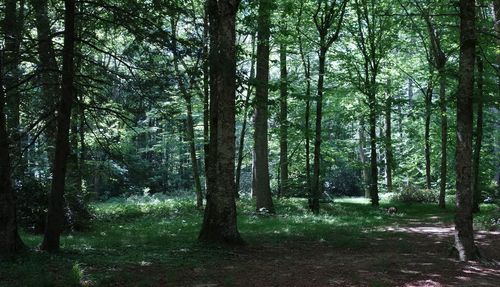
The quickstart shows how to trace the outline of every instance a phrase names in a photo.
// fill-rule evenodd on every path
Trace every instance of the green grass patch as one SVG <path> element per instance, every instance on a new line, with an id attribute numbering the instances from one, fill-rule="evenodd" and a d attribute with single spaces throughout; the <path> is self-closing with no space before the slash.
<path id="1" fill-rule="evenodd" d="M 42 240 L 41 235 L 23 233 L 22 238 L 32 250 L 10 261 L 0 263 L 0 286 L 77 286 L 81 285 L 104 286 L 119 282 L 126 283 L 133 279 L 137 286 L 150 286 L 159 279 L 151 276 L 139 276 L 143 281 L 139 282 L 133 270 L 153 268 L 161 268 L 162 272 L 155 272 L 156 276 L 176 277 L 175 270 L 208 266 L 234 256 L 231 250 L 201 244 L 196 242 L 203 215 L 196 207 L 192 199 L 155 198 L 151 197 L 144 198 L 138 197 L 130 199 L 116 199 L 91 205 L 95 216 L 90 231 L 66 234 L 62 238 L 62 251 L 57 254 L 49 254 L 35 250 Z M 453 219 L 453 208 L 443 210 L 434 205 L 426 204 L 401 204 L 383 200 L 380 208 L 373 208 L 365 198 L 346 198 L 336 199 L 334 203 L 322 204 L 321 214 L 317 216 L 312 215 L 307 208 L 307 199 L 281 199 L 276 201 L 276 215 L 260 215 L 254 212 L 254 202 L 247 200 L 238 201 L 238 222 L 240 231 L 249 245 L 270 244 L 279 244 L 295 241 L 315 241 L 326 242 L 335 248 L 346 249 L 368 248 L 369 239 L 376 237 L 382 239 L 388 234 L 380 231 L 383 226 L 405 224 L 409 219 L 434 220 L 451 223 Z M 487 227 L 486 223 L 497 211 L 494 206 L 483 206 L 483 211 L 476 219 L 480 227 Z M 396 206 L 399 212 L 394 215 L 387 214 L 385 207 Z M 228 284 L 234 279 L 227 278 Z"/>

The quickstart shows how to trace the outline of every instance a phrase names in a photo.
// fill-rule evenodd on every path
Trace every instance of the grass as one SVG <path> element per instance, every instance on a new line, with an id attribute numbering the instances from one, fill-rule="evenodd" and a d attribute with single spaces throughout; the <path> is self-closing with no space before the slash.
<path id="1" fill-rule="evenodd" d="M 132 199 L 116 199 L 101 203 L 95 203 L 92 207 L 96 217 L 88 232 L 65 234 L 62 238 L 62 251 L 56 255 L 37 251 L 35 247 L 41 243 L 42 236 L 22 233 L 23 240 L 33 249 L 11 261 L 0 263 L 0 286 L 78 286 L 82 285 L 103 286 L 111 285 L 118 280 L 125 282 L 133 281 L 135 286 L 149 286 L 153 284 L 149 276 L 140 276 L 140 280 L 131 270 L 139 266 L 146 270 L 160 266 L 165 276 L 174 277 L 177 269 L 203 267 L 232 256 L 231 250 L 206 246 L 196 241 L 202 219 L 202 212 L 196 209 L 193 200 L 145 197 L 139 197 Z M 363 248 L 362 239 L 376 236 L 382 238 L 386 235 L 379 230 L 382 226 L 403 224 L 409 219 L 415 218 L 424 221 L 437 216 L 441 221 L 452 222 L 453 216 L 453 209 L 443 210 L 434 205 L 416 204 L 396 204 L 383 200 L 381 209 L 373 209 L 365 198 L 344 198 L 330 204 L 323 204 L 320 216 L 312 216 L 307 208 L 307 201 L 302 199 L 281 199 L 276 202 L 277 215 L 269 216 L 257 215 L 254 211 L 254 204 L 249 200 L 243 200 L 238 203 L 239 215 L 238 222 L 240 231 L 249 245 L 270 244 L 277 244 L 289 241 L 327 241 L 340 249 Z M 483 228 L 488 228 L 489 221 L 496 211 L 494 206 L 484 206 L 481 214 L 477 218 L 477 223 Z M 398 207 L 398 214 L 390 216 L 383 208 L 390 205 Z"/>

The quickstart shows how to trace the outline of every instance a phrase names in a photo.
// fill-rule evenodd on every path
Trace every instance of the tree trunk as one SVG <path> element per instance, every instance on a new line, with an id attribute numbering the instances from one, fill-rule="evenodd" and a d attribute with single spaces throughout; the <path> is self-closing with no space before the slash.
<path id="1" fill-rule="evenodd" d="M 305 155 L 306 177 L 306 193 L 310 201 L 312 199 L 311 188 L 311 183 L 310 150 L 310 121 L 311 85 L 310 68 L 311 70 L 310 60 L 309 56 L 306 56 L 304 52 L 303 47 L 302 37 L 299 36 L 299 48 L 303 67 L 306 80 L 305 103 L 306 104 L 305 109 L 304 119 L 305 121 L 304 125 L 305 147 Z M 300 36 L 301 31 L 298 31 Z"/>
<path id="2" fill-rule="evenodd" d="M 23 249 L 24 245 L 19 236 L 17 226 L 15 195 L 12 189 L 11 174 L 11 166 L 9 150 L 9 137 L 6 124 L 6 118 L 4 110 L 6 97 L 3 78 L 4 72 L 4 56 L 1 50 L 0 53 L 0 257 L 8 256 Z"/>
<path id="3" fill-rule="evenodd" d="M 204 22 L 203 37 L 204 41 L 203 46 L 203 124 L 204 154 L 204 163 L 205 185 L 205 190 L 207 190 L 207 177 L 209 165 L 208 163 L 209 145 L 209 138 L 210 134 L 209 127 L 210 126 L 209 122 L 210 118 L 209 109 L 209 100 L 210 96 L 209 85 L 209 31 L 209 22 L 208 1 L 206 1 L 204 7 Z"/>
<path id="4" fill-rule="evenodd" d="M 447 152 L 448 130 L 447 110 L 446 87 L 446 77 L 444 69 L 439 69 L 439 75 L 440 89 L 439 91 L 441 119 L 441 155 L 440 178 L 439 206 L 439 207 L 444 208 L 446 207 L 445 198 L 446 194 L 447 176 Z"/>
<path id="5" fill-rule="evenodd" d="M 256 172 L 255 176 L 256 210 L 266 209 L 270 212 L 274 212 L 274 207 L 270 190 L 268 148 L 268 92 L 269 70 L 269 53 L 270 23 L 270 10 L 271 0 L 260 0 L 259 3 L 257 57 L 256 92 L 255 125 L 254 139 L 255 161 Z"/>
<path id="6" fill-rule="evenodd" d="M 493 2 L 494 18 L 495 24 L 494 26 L 497 38 L 497 46 L 500 46 L 500 0 L 496 0 Z M 497 156 L 496 168 L 496 172 L 495 176 L 497 183 L 497 194 L 500 194 L 500 139 L 497 137 L 495 137 L 495 141 L 498 143 L 494 146 L 496 151 L 499 156 Z M 497 93 L 498 91 L 497 97 L 500 97 L 500 52 L 497 48 L 496 58 L 497 72 L 497 80 L 498 88 Z M 496 124 L 497 128 L 500 124 L 497 120 Z M 496 114 L 498 114 L 498 110 L 496 110 Z"/>
<path id="7" fill-rule="evenodd" d="M 369 104 L 369 123 L 370 145 L 370 184 L 369 188 L 370 192 L 371 204 L 376 207 L 379 206 L 378 183 L 378 175 L 377 152 L 377 144 L 376 125 L 377 121 L 376 100 L 376 94 L 373 86 L 368 96 Z M 371 84 L 374 84 L 373 80 Z"/>
<path id="8" fill-rule="evenodd" d="M 432 182 L 431 175 L 431 156 L 430 151 L 431 153 L 430 140 L 430 129 L 431 113 L 432 97 L 433 89 L 429 80 L 429 85 L 427 88 L 425 96 L 425 123 L 424 140 L 424 144 L 425 148 L 424 151 L 425 161 L 426 183 L 426 188 L 430 191 Z"/>
<path id="9" fill-rule="evenodd" d="M 473 163 L 472 169 L 473 173 L 472 185 L 473 191 L 473 212 L 480 212 L 481 195 L 480 174 L 480 156 L 482 144 L 483 130 L 483 81 L 484 67 L 482 59 L 478 55 L 477 60 L 477 73 L 478 71 L 477 80 L 477 108 L 476 129 L 475 148 L 474 146 Z"/>
<path id="10" fill-rule="evenodd" d="M 360 160 L 362 167 L 361 172 L 363 184 L 363 188 L 365 193 L 365 198 L 370 198 L 370 191 L 369 184 L 370 180 L 369 175 L 370 171 L 367 167 L 367 161 L 365 151 L 366 144 L 365 127 L 365 119 L 363 115 L 362 115 L 360 120 L 358 133 L 359 135 L 359 154 Z"/>
<path id="11" fill-rule="evenodd" d="M 288 83 L 287 60 L 287 45 L 281 42 L 280 47 L 280 177 L 279 196 L 285 196 L 288 191 L 288 121 Z"/>
<path id="12" fill-rule="evenodd" d="M 458 252 L 460 261 L 464 261 L 473 260 L 478 257 L 478 253 L 474 241 L 473 221 L 472 210 L 473 201 L 472 184 L 472 155 L 473 105 L 474 77 L 476 36 L 475 33 L 475 0 L 460 0 L 460 36 L 459 87 L 457 97 L 457 137 L 456 160 L 456 171 L 457 175 L 456 186 L 457 190 L 456 195 L 456 204 L 457 206 L 455 218 L 455 247 Z"/>
<path id="13" fill-rule="evenodd" d="M 386 184 L 387 192 L 392 192 L 392 172 L 393 162 L 392 139 L 392 96 L 388 93 L 388 97 L 386 101 L 385 122 L 385 141 L 386 161 L 385 159 L 386 167 Z"/>
<path id="14" fill-rule="evenodd" d="M 178 86 L 186 103 L 186 132 L 190 155 L 194 185 L 195 189 L 197 209 L 203 209 L 203 199 L 201 183 L 196 149 L 195 134 L 194 129 L 192 97 L 189 90 L 186 87 L 179 69 L 179 57 L 177 49 L 177 19 L 174 17 L 171 18 L 171 26 L 173 35 L 172 40 L 172 44 L 174 68 L 175 69 Z"/>
<path id="15" fill-rule="evenodd" d="M 71 118 L 71 113 L 74 91 L 74 58 L 75 36 L 75 15 L 76 9 L 75 0 L 65 0 L 65 23 L 63 57 L 63 67 L 62 88 L 61 97 L 58 109 L 57 124 L 56 147 L 53 168 L 52 188 L 49 198 L 49 204 L 47 216 L 47 221 L 41 249 L 51 252 L 58 251 L 60 246 L 60 235 L 63 229 L 64 217 L 64 193 L 67 162 L 68 156 L 70 152 L 69 139 L 69 133 Z"/>
<path id="16" fill-rule="evenodd" d="M 320 207 L 319 204 L 319 200 L 321 193 L 320 178 L 321 136 L 322 120 L 323 98 L 324 81 L 326 60 L 326 53 L 327 49 L 323 46 L 321 46 L 319 56 L 319 72 L 318 81 L 316 111 L 316 124 L 315 131 L 314 154 L 313 170 L 312 191 L 313 196 L 312 199 L 312 204 L 311 208 L 314 214 L 319 214 Z"/>
<path id="17" fill-rule="evenodd" d="M 20 81 L 21 73 L 19 65 L 21 60 L 20 49 L 24 27 L 24 0 L 5 0 L 5 16 L 3 26 L 5 41 L 4 60 L 5 72 L 4 79 L 6 99 L 5 100 L 5 112 L 7 116 L 7 129 L 13 143 L 11 152 L 14 158 L 11 160 L 19 162 L 13 172 L 18 180 L 22 180 L 27 167 L 27 161 L 23 157 L 22 153 L 20 105 L 21 103 L 21 94 L 18 87 Z M 17 8 L 18 3 L 20 8 Z"/>
<path id="18" fill-rule="evenodd" d="M 251 62 L 250 73 L 247 85 L 247 93 L 244 104 L 244 110 L 243 115 L 244 117 L 241 130 L 238 149 L 238 153 L 236 175 L 236 186 L 237 190 L 236 194 L 236 198 L 240 198 L 239 194 L 241 174 L 242 165 L 244 154 L 244 148 L 246 132 L 248 120 L 248 113 L 250 106 L 250 99 L 252 92 L 252 83 L 255 77 L 255 36 L 256 35 L 252 34 L 252 53 Z"/>
<path id="19" fill-rule="evenodd" d="M 60 95 L 59 84 L 60 80 L 58 74 L 59 68 L 57 64 L 56 58 L 51 36 L 50 21 L 48 14 L 48 0 L 31 0 L 31 5 L 33 6 L 35 13 L 35 21 L 37 32 L 39 59 L 40 63 L 43 101 L 45 110 L 44 112 L 49 115 L 45 134 L 47 145 L 46 151 L 49 162 L 53 162 L 54 158 L 54 153 L 56 129 L 54 118 L 54 103 L 56 103 L 58 95 Z"/>
<path id="20" fill-rule="evenodd" d="M 207 200 L 202 227 L 199 236 L 199 240 L 207 242 L 235 244 L 243 243 L 237 227 L 235 196 L 236 190 L 234 174 L 235 146 L 235 103 L 236 81 L 236 65 L 235 30 L 236 14 L 239 4 L 239 0 L 208 0 L 208 6 L 210 25 L 210 139 L 207 181 Z"/>

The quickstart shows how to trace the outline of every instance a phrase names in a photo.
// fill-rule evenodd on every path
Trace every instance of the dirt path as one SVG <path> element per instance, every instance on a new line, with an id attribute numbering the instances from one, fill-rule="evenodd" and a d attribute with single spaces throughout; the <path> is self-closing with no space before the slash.
<path id="1" fill-rule="evenodd" d="M 450 225 L 439 222 L 437 218 L 434 223 L 426 223 L 416 220 L 410 220 L 403 226 L 391 226 L 359 238 L 355 249 L 348 249 L 337 246 L 335 242 L 318 241 L 314 242 L 293 240 L 286 242 L 256 246 L 248 246 L 231 251 L 229 258 L 214 265 L 209 260 L 198 268 L 177 270 L 167 273 L 154 266 L 144 267 L 134 270 L 148 276 L 158 276 L 156 286 L 187 286 L 204 287 L 227 286 L 400 286 L 500 286 L 500 232 L 477 232 L 477 242 L 483 254 L 489 258 L 489 262 L 463 264 L 448 256 L 453 238 L 453 229 Z"/>

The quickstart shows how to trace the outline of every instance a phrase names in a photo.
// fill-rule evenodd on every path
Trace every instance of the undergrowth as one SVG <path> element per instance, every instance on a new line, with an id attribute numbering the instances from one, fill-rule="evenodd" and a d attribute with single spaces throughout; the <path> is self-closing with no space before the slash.
<path id="1" fill-rule="evenodd" d="M 167 276 L 175 276 L 175 270 L 208 265 L 231 257 L 233 253 L 230 249 L 216 248 L 198 243 L 197 236 L 200 229 L 203 213 L 196 208 L 194 200 L 186 198 L 172 198 L 164 196 L 147 196 L 143 197 L 117 198 L 91 205 L 94 218 L 90 230 L 65 234 L 61 239 L 62 251 L 57 254 L 49 254 L 35 250 L 42 240 L 41 235 L 34 235 L 26 232 L 22 234 L 23 239 L 32 249 L 12 261 L 0 263 L 0 286 L 107 286 L 133 279 L 137 286 L 149 286 L 154 284 L 148 276 L 134 277 L 132 270 L 139 268 L 160 268 Z M 384 237 L 388 233 L 381 232 L 384 226 L 403 224 L 410 218 L 417 218 L 423 221 L 438 217 L 440 221 L 451 223 L 453 219 L 453 208 L 443 210 L 434 205 L 426 204 L 410 204 L 390 202 L 387 197 L 383 197 L 381 208 L 373 208 L 365 198 L 346 198 L 336 199 L 334 203 L 323 204 L 321 214 L 317 216 L 310 214 L 306 199 L 281 199 L 276 201 L 276 215 L 261 215 L 255 212 L 253 200 L 245 199 L 238 202 L 238 220 L 239 230 L 249 246 L 258 246 L 262 244 L 285 244 L 292 241 L 315 241 L 326 242 L 334 248 L 369 248 L 365 242 L 373 236 Z M 486 229 L 492 229 L 488 223 L 498 212 L 493 205 L 484 205 L 481 214 L 477 216 L 476 226 Z M 397 207 L 397 214 L 389 214 L 385 209 L 391 206 Z"/>

